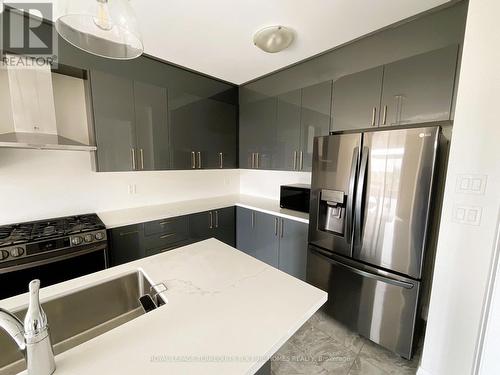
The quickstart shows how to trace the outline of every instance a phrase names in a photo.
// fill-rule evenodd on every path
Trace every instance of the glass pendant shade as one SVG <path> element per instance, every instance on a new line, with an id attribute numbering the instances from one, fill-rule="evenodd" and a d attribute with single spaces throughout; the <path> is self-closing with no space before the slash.
<path id="1" fill-rule="evenodd" d="M 115 59 L 132 59 L 141 55 L 143 51 L 143 45 L 137 20 L 128 0 L 66 0 L 61 3 L 60 15 L 56 21 L 56 30 L 66 41 L 83 50 L 99 56 Z"/>

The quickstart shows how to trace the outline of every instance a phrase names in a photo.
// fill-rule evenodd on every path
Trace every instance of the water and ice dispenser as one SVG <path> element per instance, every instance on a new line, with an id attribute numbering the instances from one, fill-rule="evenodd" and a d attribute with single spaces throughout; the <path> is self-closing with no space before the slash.
<path id="1" fill-rule="evenodd" d="M 334 233 L 340 235 L 344 235 L 345 228 L 344 224 L 346 213 L 346 197 L 343 191 L 322 189 L 320 197 L 319 208 L 318 226 L 320 230 Z"/>

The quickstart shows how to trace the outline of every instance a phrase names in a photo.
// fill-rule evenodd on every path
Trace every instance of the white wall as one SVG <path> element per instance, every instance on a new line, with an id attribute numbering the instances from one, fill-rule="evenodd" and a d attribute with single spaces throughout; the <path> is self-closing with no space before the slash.
<path id="1" fill-rule="evenodd" d="M 92 172 L 89 152 L 0 149 L 0 225 L 10 223 L 92 212 L 96 212 L 131 207 L 239 193 L 239 170 L 162 171 L 152 172 L 128 172 L 100 173 Z M 136 194 L 129 194 L 129 185 L 136 185 Z"/>
<path id="2" fill-rule="evenodd" d="M 466 30 L 449 164 L 430 305 L 424 348 L 419 374 L 452 375 L 471 374 L 473 366 L 482 310 L 495 241 L 495 229 L 500 200 L 500 153 L 498 145 L 500 138 L 498 108 L 500 101 L 500 47 L 499 43 L 500 27 L 498 20 L 500 5 L 499 0 L 470 0 Z M 487 175 L 486 189 L 481 193 L 461 193 L 457 187 L 457 180 L 460 174 Z M 471 206 L 481 210 L 480 225 L 461 224 L 455 217 L 457 206 Z"/>
<path id="3" fill-rule="evenodd" d="M 294 184 L 296 183 L 311 184 L 311 172 L 299 172 L 277 171 L 256 170 L 242 169 L 240 172 L 240 193 L 245 194 L 258 196 L 273 199 L 279 199 L 280 190 L 280 186 L 286 184 Z"/>

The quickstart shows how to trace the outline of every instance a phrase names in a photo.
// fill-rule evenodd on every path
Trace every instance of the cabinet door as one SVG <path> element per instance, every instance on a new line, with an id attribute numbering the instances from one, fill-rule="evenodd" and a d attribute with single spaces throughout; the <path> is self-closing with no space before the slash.
<path id="1" fill-rule="evenodd" d="M 236 168 L 237 164 L 237 112 L 235 106 L 221 101 L 210 99 L 204 99 L 203 122 L 199 125 L 203 128 L 200 130 L 201 150 L 203 154 L 203 161 L 205 162 L 201 167 L 209 169 Z"/>
<path id="2" fill-rule="evenodd" d="M 312 165 L 313 143 L 314 137 L 319 136 L 328 135 L 330 127 L 332 88 L 332 81 L 328 81 L 302 89 L 301 128 L 299 164 L 298 169 L 304 171 L 311 171 Z"/>
<path id="3" fill-rule="evenodd" d="M 135 113 L 136 119 L 136 133 L 138 153 L 138 169 L 145 170 L 164 170 L 170 168 L 170 164 L 169 133 L 167 117 L 167 96 L 165 88 L 160 87 L 140 82 L 134 82 Z"/>
<path id="4" fill-rule="evenodd" d="M 97 171 L 129 171 L 135 169 L 137 158 L 134 157 L 133 150 L 136 144 L 133 82 L 129 79 L 98 71 L 92 71 L 90 76 L 94 119 L 94 123 L 97 147 Z"/>
<path id="5" fill-rule="evenodd" d="M 275 159 L 273 161 L 273 169 L 284 170 L 298 170 L 298 159 L 300 136 L 301 104 L 301 90 L 299 89 L 280 95 L 277 99 L 276 122 L 277 139 Z"/>
<path id="6" fill-rule="evenodd" d="M 281 219 L 279 253 L 279 269 L 293 276 L 305 281 L 306 275 L 307 252 L 308 232 L 308 226 L 307 224 L 287 219 Z"/>
<path id="7" fill-rule="evenodd" d="M 136 224 L 117 228 L 110 230 L 111 237 L 110 250 L 110 262 L 111 266 L 114 266 L 139 259 L 145 256 L 142 244 L 143 230 L 143 224 Z"/>
<path id="8" fill-rule="evenodd" d="M 215 232 L 214 237 L 223 242 L 231 246 L 235 246 L 235 207 L 229 207 L 213 211 Z"/>
<path id="9" fill-rule="evenodd" d="M 193 169 L 198 167 L 198 156 L 197 152 L 201 152 L 200 148 L 202 135 L 199 132 L 198 125 L 203 117 L 199 108 L 202 99 L 194 95 L 180 91 L 168 89 L 168 106 L 171 144 L 171 165 L 173 169 Z"/>
<path id="10" fill-rule="evenodd" d="M 190 215 L 189 219 L 190 233 L 190 237 L 192 241 L 199 241 L 204 240 L 210 238 L 214 236 L 214 219 L 212 211 L 206 211 L 204 212 L 198 213 Z"/>
<path id="11" fill-rule="evenodd" d="M 250 255 L 253 254 L 257 246 L 257 242 L 255 224 L 255 212 L 249 209 L 240 207 L 236 207 L 236 248 Z"/>
<path id="12" fill-rule="evenodd" d="M 335 81 L 333 85 L 332 131 L 338 131 L 369 128 L 373 126 L 377 126 L 379 113 L 381 92 L 382 88 L 383 66 L 374 68 L 342 77 Z"/>
<path id="13" fill-rule="evenodd" d="M 273 159 L 276 154 L 276 124 L 275 120 L 276 112 L 276 98 L 270 97 L 257 100 L 243 104 L 240 108 L 241 112 L 240 121 L 240 162 L 242 166 L 248 168 L 273 169 Z M 257 153 L 254 164 L 252 162 L 252 154 Z"/>
<path id="14" fill-rule="evenodd" d="M 422 54 L 386 65 L 384 71 L 382 98 L 382 115 L 380 121 L 380 125 L 396 125 L 448 120 L 450 119 L 451 110 L 457 60 L 458 46 L 454 45 L 445 48 Z M 384 107 L 387 111 L 384 117 Z"/>
<path id="15" fill-rule="evenodd" d="M 278 226 L 279 222 L 277 217 L 256 211 L 238 207 L 237 210 L 237 248 L 242 251 L 274 267 L 278 268 L 278 253 L 279 249 Z"/>

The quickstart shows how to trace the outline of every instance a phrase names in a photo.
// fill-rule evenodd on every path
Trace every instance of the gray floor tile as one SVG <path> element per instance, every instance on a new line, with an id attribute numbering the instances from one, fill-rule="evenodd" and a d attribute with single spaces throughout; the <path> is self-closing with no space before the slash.
<path id="1" fill-rule="evenodd" d="M 370 362 L 359 356 L 354 362 L 350 370 L 349 369 L 348 375 L 390 375 L 381 369 L 374 365 Z"/>
<path id="2" fill-rule="evenodd" d="M 388 374 L 401 375 L 415 375 L 418 365 L 418 357 L 414 357 L 412 361 L 409 361 L 385 349 L 378 345 L 368 341 L 363 347 L 359 354 L 359 358 L 383 370 Z"/>

